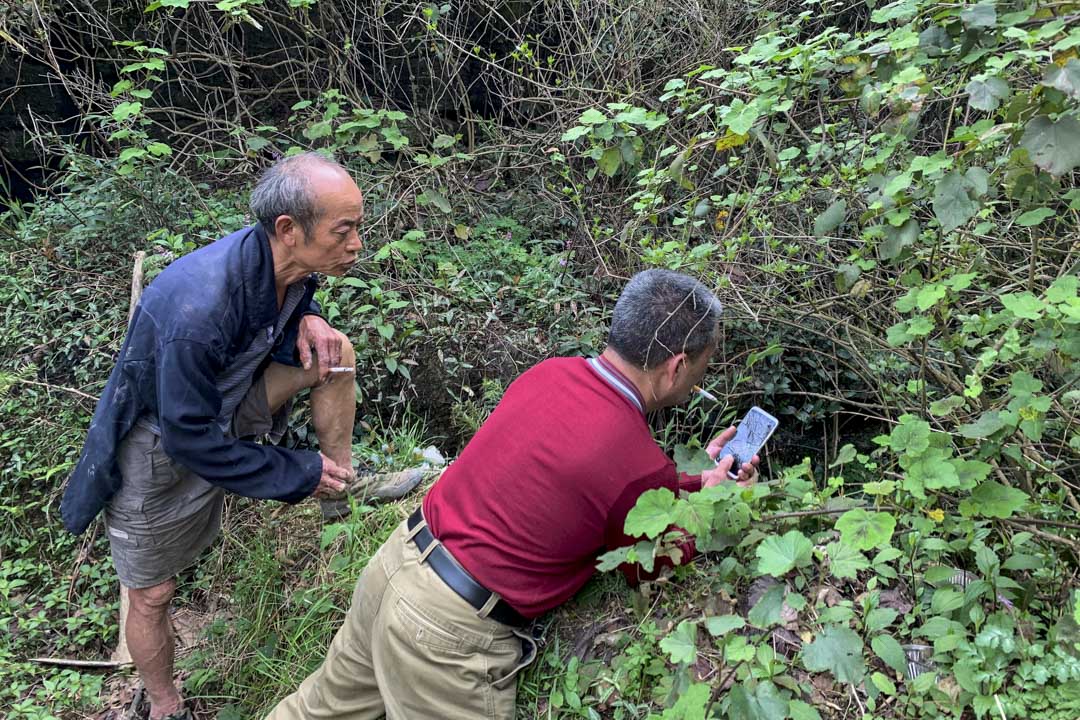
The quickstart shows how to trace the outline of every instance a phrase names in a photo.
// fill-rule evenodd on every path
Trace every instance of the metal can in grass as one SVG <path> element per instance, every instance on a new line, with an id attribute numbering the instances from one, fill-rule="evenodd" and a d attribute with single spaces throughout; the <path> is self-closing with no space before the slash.
<path id="1" fill-rule="evenodd" d="M 933 647 L 929 645 L 919 644 L 906 644 L 901 646 L 905 654 L 907 662 L 907 677 L 912 680 L 923 674 L 934 670 L 934 664 L 932 660 L 933 651 Z"/>

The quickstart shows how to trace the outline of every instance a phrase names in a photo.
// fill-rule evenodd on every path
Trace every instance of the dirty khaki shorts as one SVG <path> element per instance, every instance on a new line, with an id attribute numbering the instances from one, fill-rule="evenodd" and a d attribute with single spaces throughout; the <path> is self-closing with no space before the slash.
<path id="1" fill-rule="evenodd" d="M 131 429 L 120 444 L 117 455 L 122 479 L 122 486 L 105 508 L 105 521 L 115 567 L 122 585 L 135 589 L 152 587 L 168 580 L 193 563 L 218 535 L 225 492 L 171 459 L 162 449 L 160 437 L 146 424 L 140 422 Z M 234 413 L 231 434 L 237 437 L 262 437 L 277 429 L 277 419 L 284 420 L 284 413 L 280 412 L 272 416 L 269 409 L 264 378 L 255 381 Z"/>

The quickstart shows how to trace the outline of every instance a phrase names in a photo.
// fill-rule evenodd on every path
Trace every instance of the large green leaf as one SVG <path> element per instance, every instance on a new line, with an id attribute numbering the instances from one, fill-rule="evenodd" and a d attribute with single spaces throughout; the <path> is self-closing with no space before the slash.
<path id="1" fill-rule="evenodd" d="M 766 574 L 779 577 L 784 575 L 796 567 L 804 566 L 810 563 L 813 545 L 799 530 L 791 530 L 783 536 L 769 536 L 756 547 L 756 554 L 758 558 L 758 574 Z"/>
<path id="2" fill-rule="evenodd" d="M 614 176 L 618 171 L 622 163 L 622 153 L 618 147 L 607 147 L 604 151 L 597 162 L 602 172 L 608 177 Z"/>
<path id="3" fill-rule="evenodd" d="M 972 493 L 970 498 L 963 500 L 960 505 L 960 511 L 965 516 L 979 515 L 987 517 L 1008 518 L 1025 505 L 1028 497 L 1024 492 L 1013 488 L 1007 487 L 995 481 L 987 480 L 981 483 Z"/>
<path id="4" fill-rule="evenodd" d="M 977 213 L 978 205 L 970 196 L 969 191 L 973 189 L 970 181 L 957 171 L 953 171 L 948 174 L 938 183 L 933 196 L 933 210 L 942 227 L 942 231 L 947 233 L 961 226 Z"/>
<path id="5" fill-rule="evenodd" d="M 961 13 L 961 20 L 966 27 L 973 29 L 992 28 L 997 25 L 997 18 L 995 2 L 986 0 L 974 5 L 967 6 Z"/>
<path id="6" fill-rule="evenodd" d="M 789 703 L 789 710 L 792 720 L 822 720 L 820 715 L 816 709 L 811 705 L 800 700 L 791 700 Z"/>
<path id="7" fill-rule="evenodd" d="M 890 431 L 889 442 L 890 446 L 895 452 L 914 455 L 924 452 L 929 446 L 930 435 L 931 429 L 929 423 L 911 415 L 902 415 L 899 423 Z"/>
<path id="8" fill-rule="evenodd" d="M 905 654 L 899 642 L 892 635 L 876 635 L 871 641 L 871 646 L 874 652 L 891 668 L 900 673 L 905 673 L 907 663 Z"/>
<path id="9" fill-rule="evenodd" d="M 816 218 L 814 222 L 814 232 L 815 236 L 820 237 L 827 235 L 837 228 L 845 220 L 847 205 L 845 201 L 841 200 L 833 203 Z"/>
<path id="10" fill-rule="evenodd" d="M 920 229 L 918 221 L 912 218 L 904 222 L 899 228 L 887 224 L 884 229 L 885 238 L 878 247 L 879 254 L 883 260 L 893 260 L 900 256 L 906 248 L 911 246 L 919 239 Z"/>
<path id="11" fill-rule="evenodd" d="M 675 503 L 675 497 L 671 490 L 663 488 L 645 491 L 627 515 L 625 523 L 625 533 L 632 537 L 643 535 L 649 538 L 653 538 L 665 531 L 672 521 L 672 513 Z"/>
<path id="12" fill-rule="evenodd" d="M 767 590 L 747 614 L 747 620 L 755 627 L 764 629 L 781 623 L 785 592 L 784 584 L 777 584 Z"/>
<path id="13" fill-rule="evenodd" d="M 752 690 L 749 683 L 745 682 L 734 685 L 728 692 L 728 712 L 727 717 L 731 720 L 784 720 L 788 713 L 788 702 L 780 693 L 777 687 L 771 682 L 767 680 L 760 680 Z"/>
<path id="14" fill-rule="evenodd" d="M 681 694 L 676 702 L 672 707 L 665 710 L 662 716 L 662 720 L 705 720 L 705 713 L 711 697 L 711 687 L 704 683 L 693 683 Z"/>
<path id="15" fill-rule="evenodd" d="M 697 640 L 698 626 L 696 622 L 683 619 L 674 631 L 660 641 L 660 646 L 668 655 L 674 663 L 688 665 L 694 662 L 697 656 Z"/>
<path id="16" fill-rule="evenodd" d="M 855 508 L 844 513 L 837 521 L 835 527 L 841 534 L 841 541 L 845 544 L 860 550 L 867 550 L 886 545 L 891 538 L 896 524 L 896 519 L 892 514 L 881 512 L 869 512 L 863 508 Z"/>
<path id="17" fill-rule="evenodd" d="M 735 99 L 723 114 L 722 121 L 733 134 L 740 135 L 746 135 L 760 115 L 754 103 L 747 104 L 740 99 Z"/>
<path id="18" fill-rule="evenodd" d="M 1021 146 L 1027 150 L 1033 163 L 1041 169 L 1055 176 L 1060 176 L 1080 165 L 1080 124 L 1074 116 L 1067 115 L 1054 122 L 1046 116 L 1035 117 L 1028 123 L 1021 141 Z"/>
<path id="19" fill-rule="evenodd" d="M 855 684 L 861 681 L 865 673 L 866 666 L 863 654 L 864 649 L 863 642 L 856 633 L 847 627 L 834 625 L 824 628 L 815 640 L 802 650 L 803 663 L 806 669 L 812 672 L 830 671 L 839 682 Z"/>
<path id="20" fill-rule="evenodd" d="M 827 545 L 826 552 L 829 559 L 829 570 L 834 577 L 845 579 L 856 579 L 858 571 L 870 568 L 870 562 L 864 554 L 848 544 L 841 542 L 832 542 Z"/>
<path id="21" fill-rule="evenodd" d="M 998 411 L 986 411 L 973 423 L 966 424 L 957 428 L 957 433 L 966 438 L 977 439 L 988 437 L 999 430 L 1004 427 L 1006 423 L 1002 420 Z"/>
<path id="22" fill-rule="evenodd" d="M 1057 89 L 1075 98 L 1080 97 L 1080 61 L 1074 58 L 1070 58 L 1063 67 L 1053 63 L 1047 67 L 1042 81 L 1043 85 Z"/>
<path id="23" fill-rule="evenodd" d="M 737 615 L 722 615 L 718 616 L 707 617 L 705 621 L 706 628 L 711 635 L 715 637 L 719 637 L 724 635 L 733 630 L 741 629 L 746 624 L 744 619 Z"/>
<path id="24" fill-rule="evenodd" d="M 1008 83 L 997 77 L 989 77 L 985 79 L 972 79 L 964 89 L 968 94 L 968 102 L 971 107 L 978 110 L 989 111 L 996 110 L 1002 101 L 1008 97 L 1009 91 Z"/>

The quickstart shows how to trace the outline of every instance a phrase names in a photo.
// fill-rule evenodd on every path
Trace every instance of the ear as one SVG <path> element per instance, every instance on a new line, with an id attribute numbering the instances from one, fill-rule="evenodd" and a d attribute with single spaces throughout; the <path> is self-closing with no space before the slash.
<path id="1" fill-rule="evenodd" d="M 673 386 L 682 376 L 682 374 L 688 371 L 690 359 L 686 353 L 681 352 L 674 355 L 663 364 L 664 372 L 664 379 L 669 386 Z"/>
<path id="2" fill-rule="evenodd" d="M 275 238 L 283 244 L 290 247 L 294 247 L 299 244 L 303 237 L 303 231 L 299 224 L 287 215 L 279 215 L 275 221 Z"/>

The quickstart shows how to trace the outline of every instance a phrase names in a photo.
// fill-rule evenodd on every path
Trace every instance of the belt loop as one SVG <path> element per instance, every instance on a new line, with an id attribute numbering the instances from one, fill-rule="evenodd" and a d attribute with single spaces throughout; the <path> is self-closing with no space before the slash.
<path id="1" fill-rule="evenodd" d="M 406 538 L 407 541 L 413 541 L 418 534 L 428 526 L 426 520 L 421 515 L 421 520 L 412 529 L 408 530 Z M 426 554 L 422 557 L 426 558 Z"/>
<path id="2" fill-rule="evenodd" d="M 497 604 L 501 600 L 501 596 L 496 592 L 491 592 L 489 597 L 482 607 L 477 612 L 477 616 L 481 618 L 487 618 Z"/>
<path id="3" fill-rule="evenodd" d="M 443 544 L 438 539 L 433 537 L 431 542 L 421 553 L 417 561 L 421 564 L 425 563 L 428 557 L 434 550 Z"/>

